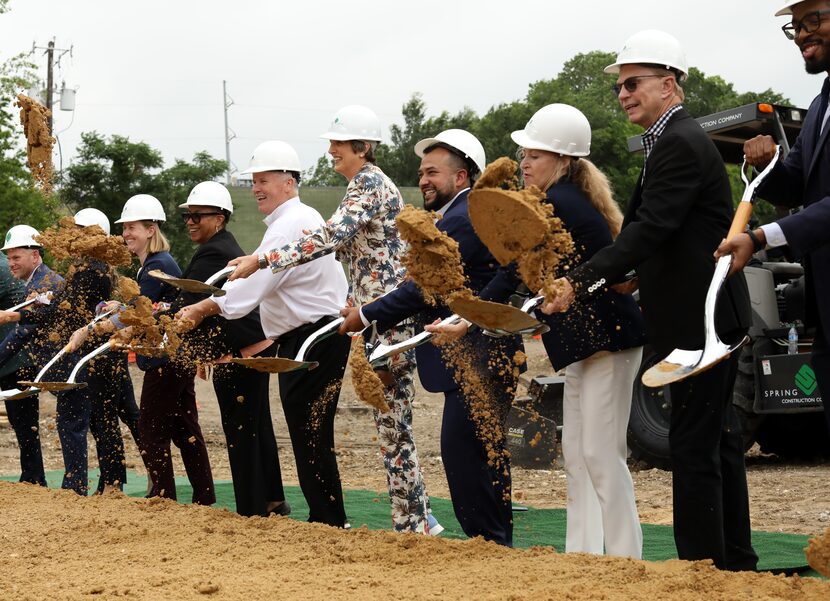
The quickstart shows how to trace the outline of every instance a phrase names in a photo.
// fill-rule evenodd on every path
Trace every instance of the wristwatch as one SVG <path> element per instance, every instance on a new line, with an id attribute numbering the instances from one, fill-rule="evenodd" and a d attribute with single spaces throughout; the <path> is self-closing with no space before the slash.
<path id="1" fill-rule="evenodd" d="M 265 253 L 262 253 L 258 254 L 258 268 L 261 269 L 265 269 L 268 265 L 269 263 Z"/>

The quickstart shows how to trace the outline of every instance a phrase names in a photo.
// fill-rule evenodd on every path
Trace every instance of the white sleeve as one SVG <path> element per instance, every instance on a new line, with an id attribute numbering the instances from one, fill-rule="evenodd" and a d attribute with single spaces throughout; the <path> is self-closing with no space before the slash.
<path id="1" fill-rule="evenodd" d="M 783 246 L 787 244 L 786 238 L 779 224 L 775 222 L 760 226 L 765 235 L 767 247 L 774 247 Z"/>
<path id="2" fill-rule="evenodd" d="M 227 319 L 238 319 L 248 314 L 260 305 L 264 299 L 278 287 L 283 274 L 274 274 L 269 270 L 259 270 L 247 278 L 228 282 L 223 287 L 227 294 L 217 297 L 211 297 L 212 301 L 220 308 L 221 315 Z"/>

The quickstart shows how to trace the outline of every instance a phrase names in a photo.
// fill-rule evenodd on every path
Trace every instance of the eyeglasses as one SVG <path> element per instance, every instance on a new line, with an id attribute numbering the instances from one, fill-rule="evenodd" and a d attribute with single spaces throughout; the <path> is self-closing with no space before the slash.
<path id="1" fill-rule="evenodd" d="M 198 225 L 201 221 L 202 217 L 209 216 L 221 215 L 224 213 L 218 212 L 184 212 L 180 214 L 182 218 L 186 224 L 188 220 L 192 220 L 194 224 Z"/>
<path id="2" fill-rule="evenodd" d="M 611 85 L 611 89 L 617 97 L 620 93 L 623 87 L 630 93 L 632 93 L 637 89 L 640 79 L 656 77 L 670 77 L 667 75 L 652 74 L 648 75 L 634 76 L 628 78 L 622 82 Z"/>
<path id="3" fill-rule="evenodd" d="M 799 21 L 794 20 L 790 23 L 783 25 L 782 30 L 787 39 L 794 40 L 801 30 L 808 34 L 813 33 L 818 30 L 822 23 L 822 15 L 830 13 L 830 9 L 823 9 L 808 13 Z"/>

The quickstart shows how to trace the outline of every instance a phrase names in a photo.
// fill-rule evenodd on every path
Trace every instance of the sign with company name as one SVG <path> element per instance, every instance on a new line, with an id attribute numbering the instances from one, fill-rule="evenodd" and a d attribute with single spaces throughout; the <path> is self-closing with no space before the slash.
<path id="1" fill-rule="evenodd" d="M 821 394 L 818 388 L 815 372 L 810 364 L 810 354 L 791 354 L 761 356 L 758 361 L 759 389 L 756 395 L 756 405 L 755 410 L 759 413 L 783 413 L 799 411 L 821 411 L 823 407 Z"/>

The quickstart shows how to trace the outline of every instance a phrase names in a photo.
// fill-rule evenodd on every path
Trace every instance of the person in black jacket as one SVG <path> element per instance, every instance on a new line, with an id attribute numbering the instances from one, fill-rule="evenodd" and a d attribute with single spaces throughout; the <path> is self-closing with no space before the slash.
<path id="1" fill-rule="evenodd" d="M 677 348 L 696 349 L 704 347 L 704 301 L 714 270 L 713 252 L 730 227 L 733 209 L 729 182 L 723 162 L 713 143 L 682 107 L 683 91 L 679 83 L 687 74 L 685 55 L 677 40 L 664 32 L 648 30 L 631 37 L 607 72 L 619 74 L 615 91 L 630 121 L 646 129 L 643 135 L 646 162 L 631 199 L 618 239 L 558 281 L 564 292 L 544 310 L 551 313 L 568 306 L 575 296 L 582 304 L 624 279 L 629 270 L 636 270 L 648 341 L 661 356 Z M 737 367 L 737 354 L 705 372 L 671 385 L 670 451 L 673 468 L 674 535 L 679 557 L 686 560 L 710 559 L 721 569 L 754 570 L 758 559 L 751 545 L 748 497 L 742 441 L 730 400 Z M 735 343 L 744 337 L 750 321 L 748 292 L 742 274 L 728 279 L 721 292 L 716 312 L 716 328 L 722 340 Z"/>

